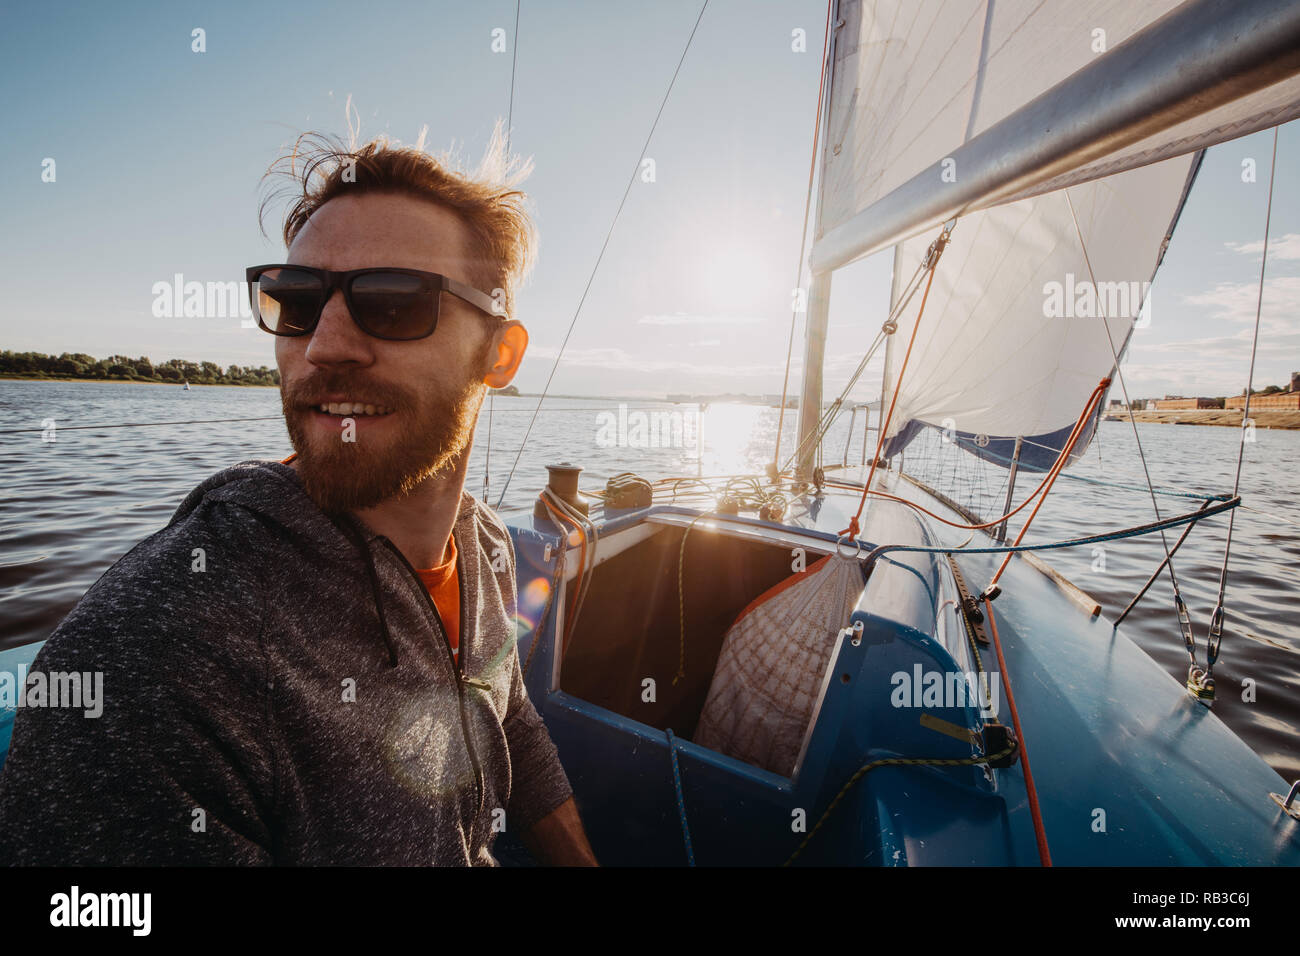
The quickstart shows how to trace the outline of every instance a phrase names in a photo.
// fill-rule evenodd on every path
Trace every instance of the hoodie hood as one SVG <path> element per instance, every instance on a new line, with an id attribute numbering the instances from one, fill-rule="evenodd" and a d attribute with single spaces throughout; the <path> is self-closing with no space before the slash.
<path id="1" fill-rule="evenodd" d="M 379 622 L 379 633 L 393 667 L 398 664 L 398 651 L 386 616 L 383 591 L 376 568 L 374 547 L 387 547 L 405 563 L 405 559 L 390 541 L 350 514 L 327 515 L 307 494 L 295 470 L 283 462 L 250 460 L 228 467 L 207 479 L 186 496 L 168 523 L 168 528 L 186 520 L 207 504 L 235 505 L 272 522 L 324 556 L 344 561 L 352 554 L 360 560 Z M 461 501 L 452 533 L 459 553 L 463 546 L 461 538 L 474 530 L 480 506 L 473 496 L 462 490 Z"/>

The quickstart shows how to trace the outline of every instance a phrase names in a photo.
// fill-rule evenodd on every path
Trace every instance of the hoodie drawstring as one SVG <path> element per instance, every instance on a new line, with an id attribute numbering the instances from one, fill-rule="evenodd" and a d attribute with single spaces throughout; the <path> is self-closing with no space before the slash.
<path id="1" fill-rule="evenodd" d="M 397 666 L 397 655 L 385 615 L 378 577 L 374 564 L 373 556 L 367 542 L 350 517 L 344 515 L 336 519 L 335 523 L 356 548 L 361 552 L 371 586 L 372 596 L 377 612 L 384 641 L 389 653 L 390 666 Z"/>

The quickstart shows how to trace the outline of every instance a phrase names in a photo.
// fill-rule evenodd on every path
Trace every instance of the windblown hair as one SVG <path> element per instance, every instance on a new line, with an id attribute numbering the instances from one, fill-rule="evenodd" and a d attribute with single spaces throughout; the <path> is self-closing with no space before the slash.
<path id="1" fill-rule="evenodd" d="M 467 172 L 454 147 L 435 156 L 424 149 L 427 126 L 414 146 L 404 146 L 383 136 L 361 145 L 345 144 L 340 138 L 314 132 L 304 133 L 267 171 L 264 181 L 282 181 L 282 187 L 269 189 L 260 205 L 259 220 L 264 235 L 267 209 L 282 202 L 289 203 L 281 232 L 287 249 L 316 211 L 333 198 L 370 192 L 404 194 L 432 201 L 452 211 L 466 227 L 470 238 L 470 282 L 483 291 L 503 290 L 506 315 L 514 317 L 515 293 L 536 257 L 537 233 L 527 206 L 528 196 L 516 187 L 533 171 L 532 161 L 509 155 L 502 122 L 498 121 L 478 168 Z"/>

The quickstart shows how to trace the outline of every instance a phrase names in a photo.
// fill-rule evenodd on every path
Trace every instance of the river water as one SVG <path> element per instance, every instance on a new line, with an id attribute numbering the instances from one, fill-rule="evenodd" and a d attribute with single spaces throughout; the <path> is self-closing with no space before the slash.
<path id="1" fill-rule="evenodd" d="M 47 637 L 95 579 L 136 542 L 163 526 L 187 492 L 215 471 L 240 460 L 285 457 L 291 450 L 275 389 L 70 382 L 0 381 L 0 413 L 10 424 L 0 438 L 0 649 Z M 1233 546 L 1215 712 L 1288 780 L 1300 777 L 1300 590 L 1293 581 L 1300 558 L 1300 504 L 1293 495 L 1300 462 L 1300 431 L 1257 430 L 1246 448 Z M 703 456 L 691 440 L 695 419 L 691 406 L 629 404 L 599 399 L 547 399 L 509 486 L 503 506 L 526 505 L 546 481 L 545 464 L 565 460 L 584 465 L 584 488 L 624 470 L 645 476 L 760 473 L 771 458 L 779 411 L 768 407 L 715 404 L 700 419 Z M 1057 540 L 1149 522 L 1154 518 L 1131 424 L 1104 421 L 1089 453 L 1067 473 L 1112 484 L 1062 478 L 1035 521 L 1028 541 Z M 1234 428 L 1145 424 L 1137 429 L 1155 485 L 1213 493 L 1232 490 L 1240 433 Z M 1100 602 L 1111 620 L 1121 611 L 1165 553 L 1157 535 L 1091 548 L 1042 555 Z M 905 468 L 983 514 L 999 513 L 1006 474 L 947 448 L 931 433 L 905 453 Z M 483 499 L 485 467 L 490 463 L 490 503 L 496 505 L 537 399 L 494 397 L 489 462 L 487 405 L 480 419 L 467 489 Z M 1201 649 L 1217 593 L 1227 516 L 1198 525 L 1173 561 Z M 1172 610 L 1170 579 L 1163 575 L 1125 623 L 1126 632 L 1181 681 L 1186 676 L 1187 658 Z M 636 412 L 654 409 L 683 425 L 684 440 L 647 448 L 636 430 Z M 827 462 L 840 461 L 848 434 L 847 420 L 831 430 L 824 448 Z M 1195 509 L 1198 502 L 1188 498 L 1160 497 L 1162 516 Z M 794 446 L 795 414 L 786 413 L 782 457 Z M 1015 499 L 1031 491 L 1037 478 L 1022 475 Z M 850 463 L 861 459 L 860 430 L 848 450 Z M 1172 547 L 1180 529 L 1166 533 Z"/>

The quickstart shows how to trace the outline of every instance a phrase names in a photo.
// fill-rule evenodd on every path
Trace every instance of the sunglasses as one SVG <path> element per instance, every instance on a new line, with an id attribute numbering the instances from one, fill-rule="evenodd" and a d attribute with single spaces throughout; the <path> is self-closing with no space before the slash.
<path id="1" fill-rule="evenodd" d="M 441 293 L 446 291 L 492 317 L 505 318 L 494 298 L 476 289 L 441 274 L 401 268 L 370 268 L 339 272 L 299 265 L 273 264 L 247 268 L 246 274 L 254 313 L 262 329 L 278 336 L 304 336 L 314 331 L 326 304 L 336 289 L 341 289 L 351 317 L 364 332 L 376 338 L 398 341 L 416 340 L 432 335 L 437 326 Z"/>

